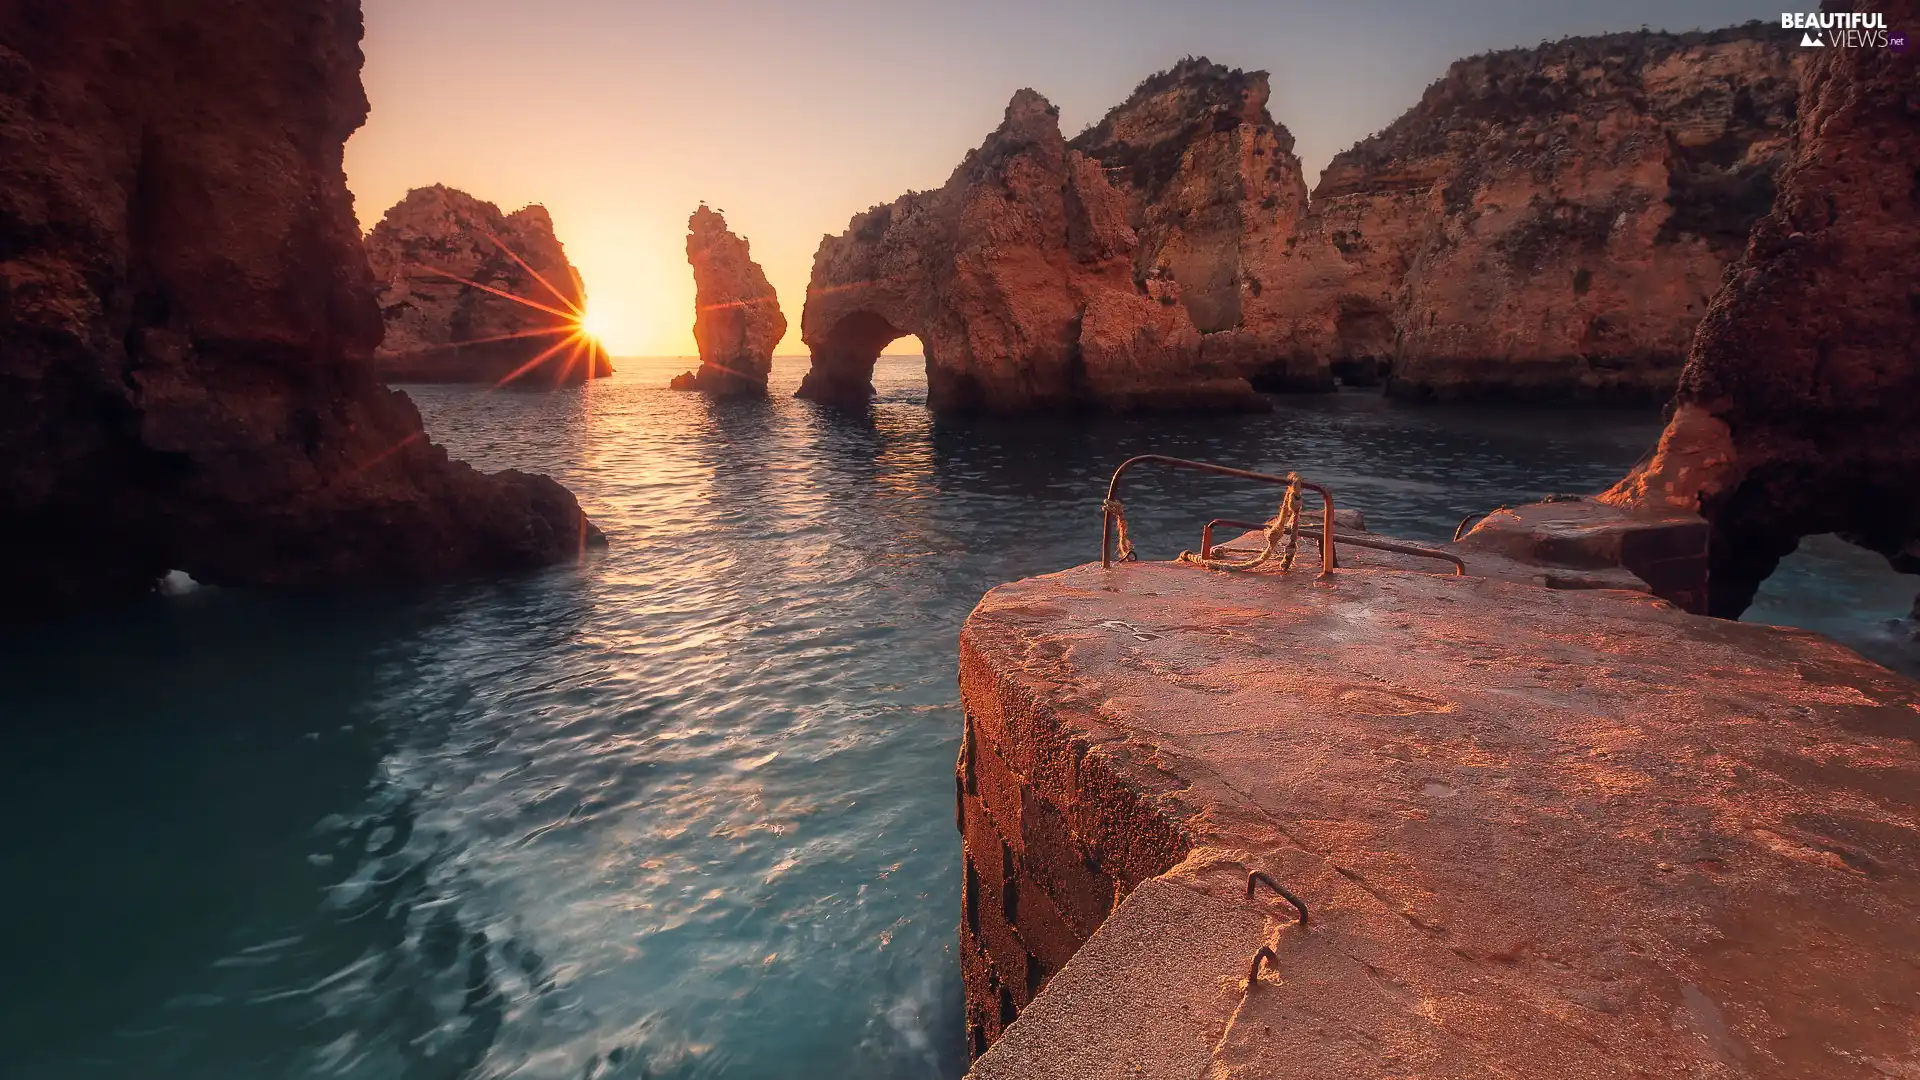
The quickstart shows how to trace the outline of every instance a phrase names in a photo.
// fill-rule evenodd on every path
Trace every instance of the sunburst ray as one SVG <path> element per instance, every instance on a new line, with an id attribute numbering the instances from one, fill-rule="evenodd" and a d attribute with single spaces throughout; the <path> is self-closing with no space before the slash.
<path id="1" fill-rule="evenodd" d="M 578 316 L 528 299 L 517 295 L 452 273 L 423 263 L 415 263 L 418 268 L 425 271 L 483 291 L 488 293 L 553 315 L 577 326 L 579 320 Z"/>
<path id="2" fill-rule="evenodd" d="M 576 319 L 584 319 L 585 310 L 558 290 L 549 281 L 495 235 L 483 229 L 480 233 L 531 275 L 563 304 L 572 310 Z"/>

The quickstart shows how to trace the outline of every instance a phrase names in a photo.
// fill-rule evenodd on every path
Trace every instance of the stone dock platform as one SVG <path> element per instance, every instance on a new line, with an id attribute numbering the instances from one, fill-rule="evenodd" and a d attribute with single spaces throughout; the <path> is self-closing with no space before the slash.
<path id="1" fill-rule="evenodd" d="M 1338 572 L 1221 573 L 1169 562 L 1091 565 L 1003 586 L 986 595 L 962 631 L 960 677 L 966 722 L 955 804 L 966 852 L 961 947 L 977 1080 L 1278 1077 L 1920 1077 L 1920 686 L 1812 633 L 1696 617 L 1644 592 L 1563 589 L 1416 569 L 1342 548 Z M 1251 870 L 1298 897 L 1309 918 L 1263 882 L 1249 895 Z"/>

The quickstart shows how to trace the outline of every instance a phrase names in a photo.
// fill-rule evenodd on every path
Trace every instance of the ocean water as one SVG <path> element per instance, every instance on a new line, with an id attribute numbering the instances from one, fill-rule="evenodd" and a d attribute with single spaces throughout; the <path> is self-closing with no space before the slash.
<path id="1" fill-rule="evenodd" d="M 272 597 L 203 590 L 0 639 L 7 752 L 0 759 L 0 1075 L 11 1079 L 597 1078 L 956 1077 L 964 1070 L 961 987 L 954 947 L 959 878 L 950 775 L 960 727 L 953 660 L 958 626 L 993 584 L 1097 558 L 1105 475 L 1125 456 L 1147 450 L 1308 475 L 1367 513 L 1373 529 L 1438 540 L 1468 511 L 1612 481 L 1652 443 L 1658 419 L 1626 412 L 1405 407 L 1368 394 L 1287 400 L 1269 417 L 934 422 L 917 360 L 886 359 L 872 410 L 837 414 L 787 397 L 804 363 L 781 360 L 771 401 L 717 403 L 660 388 L 686 361 L 626 361 L 612 381 L 545 395 L 446 386 L 411 389 L 437 438 L 479 465 L 548 470 L 574 489 L 612 543 L 583 562 L 525 578 L 400 595 Z M 1888 622 L 1907 612 L 1914 589 L 1865 553 L 1822 539 L 1791 560 L 1763 594 L 1756 617 L 1811 626 L 1904 666 L 1915 648 Z M 1207 477 L 1142 472 L 1127 496 L 1137 538 L 1149 558 L 1192 547 L 1206 517 L 1270 513 L 1271 491 Z"/>

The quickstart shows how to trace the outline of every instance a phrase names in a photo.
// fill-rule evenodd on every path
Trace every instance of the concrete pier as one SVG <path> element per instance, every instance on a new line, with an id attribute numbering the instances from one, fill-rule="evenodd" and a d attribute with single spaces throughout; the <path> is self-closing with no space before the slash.
<path id="1" fill-rule="evenodd" d="M 955 783 L 967 864 L 961 942 L 979 1080 L 1121 1077 L 1886 1077 L 1920 1073 L 1920 687 L 1812 633 L 1699 618 L 1644 592 L 1563 588 L 1397 568 L 1342 547 L 1339 572 L 1221 573 L 1167 562 L 1088 566 L 995 588 L 971 615 L 960 641 L 967 732 Z M 1302 900 L 1310 919 L 1264 885 L 1248 897 L 1248 872 L 1257 870 Z"/>

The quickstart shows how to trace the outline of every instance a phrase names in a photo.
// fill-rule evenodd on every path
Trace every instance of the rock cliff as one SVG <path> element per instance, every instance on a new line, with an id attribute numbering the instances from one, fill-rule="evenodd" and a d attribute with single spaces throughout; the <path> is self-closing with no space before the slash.
<path id="1" fill-rule="evenodd" d="M 1754 24 L 1708 33 L 1624 33 L 1488 54 L 1457 62 L 1401 119 L 1333 160 L 1315 190 L 1312 205 L 1262 281 L 1281 309 L 1280 353 L 1322 357 L 1351 381 L 1371 381 L 1391 366 L 1391 388 L 1410 397 L 1659 400 L 1672 393 L 1692 333 L 1753 223 L 1768 207 L 1796 108 L 1798 45 L 1775 25 Z"/>
<path id="2" fill-rule="evenodd" d="M 1066 145 L 1054 107 L 1031 89 L 1015 94 L 1000 127 L 935 191 L 912 193 L 855 217 L 846 234 L 824 238 L 816 256 L 801 328 L 813 360 L 799 395 L 829 402 L 864 402 L 870 397 L 873 362 L 886 344 L 910 333 L 920 336 L 928 360 L 929 407 L 946 412 L 1066 409 L 1265 408 L 1266 402 L 1234 371 L 1234 357 L 1209 352 L 1175 282 L 1136 276 L 1142 261 L 1133 200 L 1109 180 L 1100 160 Z M 1205 264 L 1205 245 L 1169 239 L 1166 256 Z"/>
<path id="3" fill-rule="evenodd" d="M 0 522 L 0 608 L 10 613 L 142 593 L 171 568 L 218 585 L 322 585 L 353 581 L 432 579 L 530 566 L 568 558 L 598 535 L 566 490 L 543 476 L 476 473 L 429 442 L 411 402 L 375 381 L 370 358 L 383 330 L 342 167 L 343 146 L 369 107 L 359 84 L 361 16 L 353 0 L 286 0 L 266 6 L 194 0 L 28 0 L 0 6 Z"/>
<path id="4" fill-rule="evenodd" d="M 1291 133 L 1270 116 L 1268 73 L 1233 70 L 1201 58 L 1189 58 L 1143 82 L 1128 99 L 1068 145 L 1099 163 L 1108 179 L 1126 198 L 1127 218 L 1139 241 L 1132 260 L 1135 284 L 1177 297 L 1202 337 L 1206 357 L 1237 372 L 1260 371 L 1263 390 L 1321 390 L 1333 388 L 1327 363 L 1315 354 L 1280 349 L 1287 297 L 1268 286 L 1276 280 L 1288 240 L 1307 210 L 1307 191 Z"/>
<path id="5" fill-rule="evenodd" d="M 1697 508 L 1710 524 L 1708 611 L 1732 618 L 1746 609 L 1759 584 L 1805 535 L 1833 532 L 1887 556 L 1897 570 L 1920 573 L 1920 295 L 1912 272 L 1920 253 L 1920 103 L 1914 56 L 1882 48 L 1825 48 L 1809 64 L 1790 163 L 1781 172 L 1778 196 L 1700 326 L 1680 382 L 1673 418 L 1652 458 L 1606 497 L 1617 504 Z M 1894 28 L 1920 24 L 1917 0 L 1888 0 L 1871 5 Z"/>
<path id="6" fill-rule="evenodd" d="M 567 259 L 545 207 L 533 204 L 510 215 L 461 191 L 438 185 L 414 190 L 392 208 L 366 238 L 367 255 L 375 277 L 386 336 L 376 353 L 378 371 L 388 381 L 513 383 L 528 386 L 566 385 L 612 374 L 604 348 L 579 331 L 587 299 L 580 276 Z"/>
<path id="7" fill-rule="evenodd" d="M 701 361 L 700 369 L 672 379 L 673 389 L 697 390 L 720 396 L 765 395 L 774 350 L 789 327 L 774 290 L 760 265 L 751 259 L 749 243 L 729 230 L 723 215 L 702 205 L 690 216 L 687 253 L 696 284 L 694 333 Z"/>

